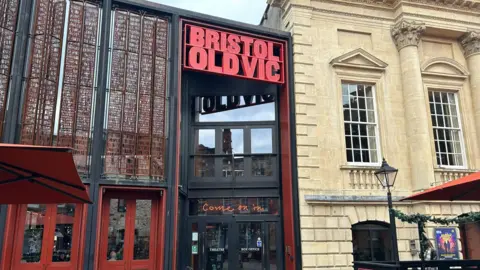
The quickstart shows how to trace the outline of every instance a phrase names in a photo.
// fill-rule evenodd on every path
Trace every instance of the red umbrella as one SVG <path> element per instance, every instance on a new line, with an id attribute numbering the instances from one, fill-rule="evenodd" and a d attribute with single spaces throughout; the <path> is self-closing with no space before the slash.
<path id="1" fill-rule="evenodd" d="M 418 193 L 403 199 L 404 200 L 423 200 L 446 201 L 480 201 L 480 172 L 476 172 L 467 176 L 454 180 Z"/>
<path id="2" fill-rule="evenodd" d="M 76 168 L 70 148 L 7 144 L 0 144 L 0 204 L 47 204 L 70 203 L 91 203 L 87 192 L 77 172 Z"/>

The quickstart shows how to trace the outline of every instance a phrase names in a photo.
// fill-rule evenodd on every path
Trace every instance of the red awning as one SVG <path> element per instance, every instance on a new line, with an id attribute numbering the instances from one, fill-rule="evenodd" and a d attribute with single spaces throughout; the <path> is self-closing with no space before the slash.
<path id="1" fill-rule="evenodd" d="M 480 171 L 469 175 L 446 183 L 439 186 L 434 187 L 422 192 L 413 195 L 403 199 L 404 200 L 416 200 L 453 201 L 480 201 Z"/>
<path id="2" fill-rule="evenodd" d="M 78 174 L 75 166 L 70 148 L 6 144 L 0 144 L 0 204 L 26 204 L 91 203 L 87 191 Z"/>

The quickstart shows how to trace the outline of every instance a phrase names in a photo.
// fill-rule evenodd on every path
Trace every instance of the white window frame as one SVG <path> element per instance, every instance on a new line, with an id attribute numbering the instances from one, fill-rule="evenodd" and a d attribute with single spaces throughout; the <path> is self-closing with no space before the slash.
<path id="1" fill-rule="evenodd" d="M 453 94 L 455 100 L 455 104 L 458 121 L 458 128 L 446 128 L 434 126 L 431 120 L 432 115 L 430 107 L 430 102 L 431 101 L 427 100 L 428 104 L 428 110 L 430 118 L 431 128 L 432 133 L 433 137 L 432 138 L 434 154 L 435 163 L 439 168 L 452 169 L 466 169 L 467 167 L 466 149 L 465 144 L 463 127 L 462 122 L 462 116 L 460 111 L 459 96 L 458 91 L 453 91 L 448 89 L 432 88 L 428 88 L 427 94 L 438 92 L 441 93 L 447 93 Z M 460 150 L 461 150 L 462 162 L 463 165 L 444 165 L 438 164 L 437 157 L 437 152 L 435 148 L 436 141 L 435 140 L 434 133 L 436 129 L 455 130 L 459 130 Z M 433 104 L 436 104 L 435 100 Z M 437 147 L 440 149 L 440 146 Z"/>
<path id="2" fill-rule="evenodd" d="M 345 124 L 361 124 L 374 125 L 375 135 L 375 140 L 377 156 L 377 162 L 349 162 L 347 153 L 348 149 L 345 142 L 344 154 L 347 165 L 351 166 L 372 167 L 377 167 L 381 165 L 381 156 L 382 158 L 380 136 L 379 123 L 378 110 L 376 92 L 376 83 L 356 81 L 340 80 L 341 85 L 340 90 L 341 88 L 342 105 L 343 103 L 343 85 L 356 85 L 371 86 L 372 88 L 373 105 L 374 109 L 375 122 L 374 124 L 366 122 L 354 121 L 346 121 L 343 114 L 343 107 L 342 110 L 342 120 L 343 138 L 344 142 L 346 136 Z M 360 141 L 360 151 L 362 150 Z M 352 148 L 353 146 L 353 140 L 352 142 Z"/>

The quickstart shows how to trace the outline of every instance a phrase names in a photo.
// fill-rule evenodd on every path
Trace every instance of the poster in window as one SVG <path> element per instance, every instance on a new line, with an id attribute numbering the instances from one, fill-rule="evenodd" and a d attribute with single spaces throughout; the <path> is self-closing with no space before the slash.
<path id="1" fill-rule="evenodd" d="M 459 259 L 459 251 L 457 241 L 457 236 L 455 228 L 435 228 L 435 237 L 436 247 L 438 255 L 438 259 L 443 260 L 448 260 Z"/>

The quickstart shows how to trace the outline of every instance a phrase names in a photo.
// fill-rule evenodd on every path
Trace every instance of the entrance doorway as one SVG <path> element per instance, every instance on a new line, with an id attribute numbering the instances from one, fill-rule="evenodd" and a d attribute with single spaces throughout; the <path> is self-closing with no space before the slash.
<path id="1" fill-rule="evenodd" d="M 113 191 L 107 190 L 103 197 L 102 204 L 102 216 L 100 236 L 99 261 L 99 269 L 120 269 L 124 270 L 135 269 L 140 269 L 145 270 L 158 268 L 160 254 L 157 248 L 163 246 L 158 243 L 161 239 L 163 232 L 159 225 L 160 209 L 160 191 L 143 191 L 139 192 L 125 191 Z"/>
<path id="2" fill-rule="evenodd" d="M 281 241 L 281 228 L 278 218 L 269 218 L 264 216 L 254 217 L 247 217 L 231 216 L 229 217 L 200 217 L 192 218 L 189 223 L 189 234 L 191 237 L 191 253 L 189 265 L 194 270 L 271 270 L 282 269 L 282 257 L 278 248 L 282 246 Z"/>
<path id="3" fill-rule="evenodd" d="M 37 270 L 78 269 L 80 264 L 80 256 L 83 244 L 82 240 L 83 228 L 83 205 L 79 204 L 29 204 L 20 206 L 17 212 L 17 222 L 14 245 L 13 246 L 13 258 L 12 269 L 19 270 Z"/>

